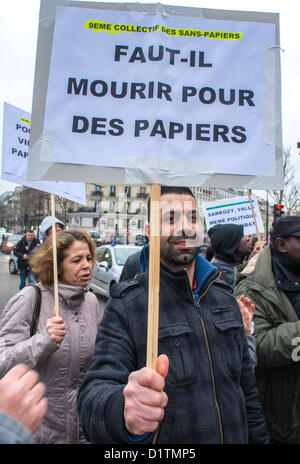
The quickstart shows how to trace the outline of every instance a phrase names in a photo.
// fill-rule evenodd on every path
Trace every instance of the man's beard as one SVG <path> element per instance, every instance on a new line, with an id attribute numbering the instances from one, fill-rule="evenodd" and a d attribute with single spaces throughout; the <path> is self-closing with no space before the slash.
<path id="1" fill-rule="evenodd" d="M 165 244 L 161 248 L 161 259 L 167 264 L 178 266 L 187 266 L 193 263 L 197 255 L 200 251 L 200 242 L 199 237 L 195 236 L 191 237 L 186 236 L 174 237 L 170 237 Z M 174 248 L 173 245 L 182 240 L 188 240 L 192 242 L 190 248 L 186 250 L 182 250 Z"/>

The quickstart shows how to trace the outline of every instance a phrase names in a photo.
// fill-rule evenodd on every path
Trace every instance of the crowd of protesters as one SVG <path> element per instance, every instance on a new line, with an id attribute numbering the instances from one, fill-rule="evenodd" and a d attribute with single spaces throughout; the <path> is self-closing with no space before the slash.
<path id="1" fill-rule="evenodd" d="M 53 254 L 50 219 L 44 220 L 43 244 L 30 255 L 31 237 L 26 237 L 28 260 L 35 284 L 24 287 L 7 303 L 0 320 L 0 443 L 88 443 L 143 444 L 158 443 L 178 444 L 259 443 L 300 444 L 300 351 L 298 347 L 300 338 L 300 216 L 284 216 L 273 224 L 269 244 L 264 245 L 258 238 L 245 236 L 242 226 L 228 225 L 215 226 L 208 231 L 210 242 L 205 259 L 199 252 L 201 232 L 195 198 L 189 188 L 162 187 L 160 293 L 158 354 L 156 370 L 146 366 L 149 259 L 149 242 L 127 260 L 119 284 L 114 286 L 101 322 L 97 298 L 89 290 L 88 284 L 95 261 L 95 244 L 85 232 L 77 230 L 65 230 L 64 224 L 57 220 L 57 253 L 59 308 L 54 308 Z M 147 237 L 152 236 L 148 222 Z"/>

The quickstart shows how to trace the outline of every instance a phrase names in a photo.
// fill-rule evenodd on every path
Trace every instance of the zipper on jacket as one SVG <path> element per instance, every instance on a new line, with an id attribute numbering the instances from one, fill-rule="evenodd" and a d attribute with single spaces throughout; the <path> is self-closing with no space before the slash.
<path id="1" fill-rule="evenodd" d="M 198 301 L 197 303 L 191 289 L 191 288 L 189 283 L 189 287 L 193 302 L 193 304 L 197 311 L 198 312 L 204 336 L 208 357 L 210 369 L 213 391 L 214 400 L 217 412 L 218 419 L 221 444 L 224 444 L 224 440 L 222 424 L 221 417 L 220 409 L 217 397 L 215 379 L 211 354 L 206 329 L 203 318 L 200 313 L 200 307 Z M 210 282 L 205 291 L 200 297 L 199 295 L 199 301 L 205 296 L 208 290 L 213 283 L 221 276 L 221 271 L 216 278 Z M 188 279 L 188 274 L 187 277 Z"/>
<path id="2" fill-rule="evenodd" d="M 207 349 L 209 362 L 212 381 L 214 399 L 218 417 L 219 425 L 219 430 L 220 434 L 221 444 L 224 444 L 224 440 L 222 426 L 220 409 L 219 404 L 217 398 L 215 380 L 212 361 L 208 339 L 204 322 L 201 316 L 200 315 L 200 320 L 202 327 L 205 339 L 205 341 Z"/>

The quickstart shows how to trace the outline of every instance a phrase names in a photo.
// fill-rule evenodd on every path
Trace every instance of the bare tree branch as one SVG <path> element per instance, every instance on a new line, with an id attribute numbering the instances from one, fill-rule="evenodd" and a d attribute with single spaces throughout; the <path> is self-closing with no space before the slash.
<path id="1" fill-rule="evenodd" d="M 285 208 L 285 213 L 288 215 L 300 215 L 300 198 L 299 187 L 295 183 L 295 171 L 291 159 L 291 147 L 285 149 L 283 155 L 283 168 L 284 186 L 283 191 L 270 191 L 270 196 L 275 204 L 284 204 Z"/>

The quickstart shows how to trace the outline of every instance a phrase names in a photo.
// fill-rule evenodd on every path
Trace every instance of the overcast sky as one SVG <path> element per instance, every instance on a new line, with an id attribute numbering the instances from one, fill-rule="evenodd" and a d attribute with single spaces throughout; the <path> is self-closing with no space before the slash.
<path id="1" fill-rule="evenodd" d="M 173 0 L 169 1 L 161 1 L 162 4 L 192 6 L 192 7 L 280 13 L 280 42 L 282 50 L 281 57 L 282 105 L 283 147 L 291 149 L 293 164 L 296 170 L 296 180 L 300 185 L 300 151 L 297 147 L 297 143 L 300 139 L 300 100 L 299 96 L 300 68 L 300 48 L 298 35 L 300 12 L 300 0 L 289 0 L 285 2 L 281 0 Z M 9 0 L 1 3 L 0 26 L 0 65 L 1 69 L 0 78 L 0 148 L 2 145 L 3 105 L 4 101 L 31 113 L 35 66 L 40 0 Z M 0 194 L 8 190 L 13 190 L 16 185 L 0 179 Z M 143 1 L 143 3 L 155 3 L 152 1 Z M 114 0 L 110 3 L 119 3 Z"/>

